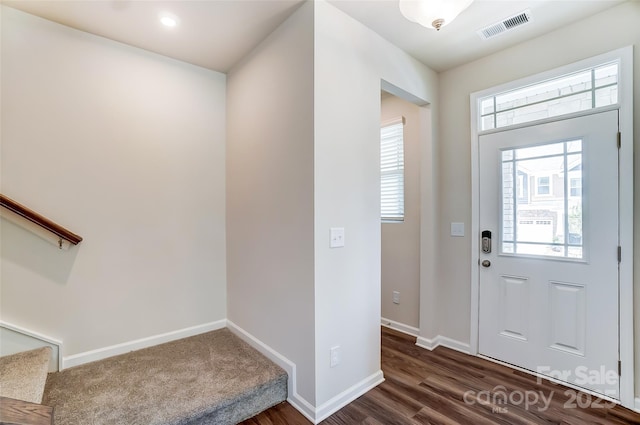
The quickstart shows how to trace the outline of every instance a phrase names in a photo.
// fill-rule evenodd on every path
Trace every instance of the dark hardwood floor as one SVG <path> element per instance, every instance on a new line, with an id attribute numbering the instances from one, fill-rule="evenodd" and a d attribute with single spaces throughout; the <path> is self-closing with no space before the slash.
<path id="1" fill-rule="evenodd" d="M 0 396 L 0 424 L 15 425 L 53 425 L 53 408 L 48 406 Z"/>
<path id="2" fill-rule="evenodd" d="M 640 415 L 619 406 L 612 406 L 607 402 L 577 391 L 545 381 L 538 383 L 536 377 L 479 358 L 467 355 L 442 347 L 429 351 L 415 346 L 415 338 L 386 328 L 382 328 L 382 368 L 386 381 L 354 401 L 322 422 L 323 425 L 361 425 L 471 424 L 475 425 L 492 424 L 557 424 L 561 425 L 606 424 L 640 424 Z M 290 405 L 285 402 L 266 411 L 257 416 L 241 423 L 245 425 L 309 425 L 309 421 Z"/>

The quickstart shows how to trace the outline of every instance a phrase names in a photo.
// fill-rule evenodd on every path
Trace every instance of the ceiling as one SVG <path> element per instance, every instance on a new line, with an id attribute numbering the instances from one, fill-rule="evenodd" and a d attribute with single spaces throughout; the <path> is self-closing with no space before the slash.
<path id="1" fill-rule="evenodd" d="M 397 0 L 329 0 L 332 4 L 371 28 L 383 37 L 438 72 L 455 67 L 544 34 L 599 12 L 620 3 L 625 0 L 476 0 L 452 22 L 438 31 L 425 28 L 415 23 L 407 21 L 399 11 Z M 526 10 L 531 10 L 531 21 L 527 24 L 483 41 L 476 31 Z"/>
<path id="2" fill-rule="evenodd" d="M 159 1 L 119 0 L 75 1 L 59 0 L 2 0 L 3 4 L 65 25 L 220 72 L 227 72 L 302 4 L 304 0 L 181 0 Z M 477 0 L 451 23 L 438 32 L 408 21 L 400 13 L 397 0 L 327 0 L 333 5 L 364 24 L 436 71 L 440 72 L 533 38 L 616 5 L 625 0 Z M 531 22 L 487 40 L 483 40 L 476 34 L 477 30 L 527 9 L 531 10 Z M 159 15 L 169 13 L 177 17 L 180 23 L 174 28 L 163 27 L 159 22 Z"/>
<path id="3" fill-rule="evenodd" d="M 302 4 L 302 0 L 182 0 L 156 1 L 148 0 L 3 0 L 2 4 L 84 31 L 217 71 L 226 72 L 284 21 Z M 159 16 L 166 13 L 178 17 L 178 26 L 168 29 L 160 23 Z"/>

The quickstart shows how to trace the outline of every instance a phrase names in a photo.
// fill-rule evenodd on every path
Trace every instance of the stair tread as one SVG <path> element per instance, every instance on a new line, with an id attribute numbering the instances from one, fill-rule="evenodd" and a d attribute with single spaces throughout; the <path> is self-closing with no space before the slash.
<path id="1" fill-rule="evenodd" d="M 51 347 L 46 347 L 40 348 L 10 355 L 0 357 L 0 396 L 35 403 L 41 403 L 42 399 L 48 372 L 51 353 Z"/>
<path id="2" fill-rule="evenodd" d="M 193 422 L 202 423 L 231 424 L 247 418 L 286 399 L 287 373 L 226 329 L 222 329 L 113 357 L 50 374 L 44 396 L 45 404 L 55 407 L 55 424 L 60 425 L 90 423 L 94 425 L 120 423 L 158 425 L 183 425 Z M 217 418 L 212 422 L 206 418 Z M 235 405 L 239 400 L 242 405 Z"/>

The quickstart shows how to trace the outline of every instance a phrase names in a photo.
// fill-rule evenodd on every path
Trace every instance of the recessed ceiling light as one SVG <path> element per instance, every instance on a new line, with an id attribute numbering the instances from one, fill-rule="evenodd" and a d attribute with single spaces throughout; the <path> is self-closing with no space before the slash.
<path id="1" fill-rule="evenodd" d="M 169 27 L 173 27 L 177 26 L 178 22 L 177 18 L 174 16 L 168 14 L 164 14 L 160 16 L 160 21 L 164 26 Z"/>

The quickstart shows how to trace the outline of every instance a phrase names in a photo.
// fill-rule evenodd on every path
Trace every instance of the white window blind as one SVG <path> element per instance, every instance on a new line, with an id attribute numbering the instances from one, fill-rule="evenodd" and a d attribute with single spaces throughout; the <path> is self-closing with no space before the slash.
<path id="1" fill-rule="evenodd" d="M 404 221 L 404 146 L 403 133 L 404 117 L 397 117 L 399 118 L 383 123 L 381 130 L 381 219 L 387 221 Z"/>

